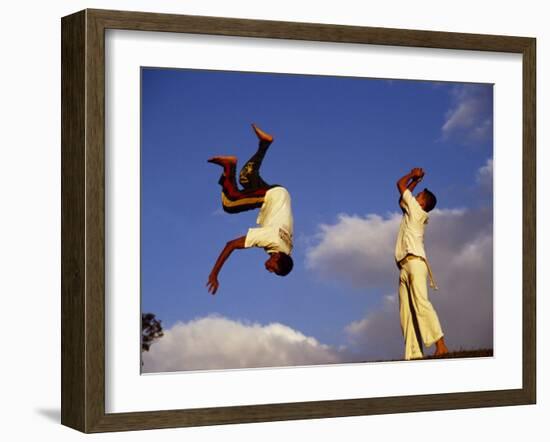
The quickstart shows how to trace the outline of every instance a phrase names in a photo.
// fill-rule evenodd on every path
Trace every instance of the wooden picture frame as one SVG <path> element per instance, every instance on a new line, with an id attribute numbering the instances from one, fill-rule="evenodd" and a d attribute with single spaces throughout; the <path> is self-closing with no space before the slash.
<path id="1" fill-rule="evenodd" d="M 302 23 L 98 10 L 86 10 L 62 18 L 62 402 L 61 423 L 86 433 L 237 423 L 319 418 L 527 404 L 536 402 L 536 97 L 536 41 L 532 38 Z M 117 29 L 330 42 L 516 53 L 522 55 L 523 77 L 523 330 L 522 388 L 517 389 L 322 401 L 122 413 L 105 413 L 105 99 L 105 29 Z"/>

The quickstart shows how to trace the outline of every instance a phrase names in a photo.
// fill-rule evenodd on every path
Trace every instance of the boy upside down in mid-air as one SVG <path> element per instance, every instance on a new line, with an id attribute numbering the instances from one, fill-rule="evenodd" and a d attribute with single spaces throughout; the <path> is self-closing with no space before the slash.
<path id="1" fill-rule="evenodd" d="M 237 158 L 233 156 L 216 156 L 207 161 L 221 166 L 223 170 L 219 183 L 222 187 L 222 206 L 225 212 L 232 214 L 259 208 L 257 220 L 258 227 L 248 229 L 247 235 L 229 241 L 221 252 L 209 276 L 207 284 L 208 291 L 214 295 L 219 288 L 218 275 L 225 262 L 234 250 L 253 247 L 261 247 L 269 254 L 269 258 L 265 261 L 265 269 L 280 276 L 285 276 L 292 270 L 293 262 L 290 256 L 292 250 L 293 220 L 290 195 L 286 188 L 279 185 L 269 185 L 261 178 L 259 171 L 261 164 L 269 146 L 273 141 L 273 137 L 263 131 L 253 124 L 252 126 L 259 140 L 258 150 L 247 162 L 242 168 L 239 175 L 239 182 L 242 187 L 242 191 L 237 187 L 235 174 L 237 162 Z"/>
<path id="2" fill-rule="evenodd" d="M 401 326 L 405 343 L 405 360 L 423 358 L 422 341 L 427 348 L 435 343 L 436 347 L 435 355 L 442 355 L 448 352 L 438 317 L 433 306 L 428 298 L 427 278 L 429 277 L 431 287 L 437 289 L 425 251 L 423 242 L 425 225 L 428 221 L 428 214 L 436 205 L 436 196 L 426 188 L 414 198 L 412 191 L 424 176 L 424 171 L 420 168 L 415 168 L 399 179 L 397 185 L 401 197 L 399 202 L 403 215 L 395 249 L 395 260 L 400 270 L 399 289 L 400 313 Z"/>

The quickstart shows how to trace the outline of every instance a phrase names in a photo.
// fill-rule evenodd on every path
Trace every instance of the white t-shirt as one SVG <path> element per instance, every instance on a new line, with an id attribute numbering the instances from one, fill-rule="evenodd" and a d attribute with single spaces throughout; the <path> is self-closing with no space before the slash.
<path id="1" fill-rule="evenodd" d="M 396 243 L 395 252 L 395 258 L 398 263 L 409 254 L 421 257 L 426 259 L 426 255 L 423 242 L 425 225 L 428 223 L 428 213 L 424 211 L 409 189 L 406 189 L 402 195 L 400 205 L 404 211 Z"/>
<path id="2" fill-rule="evenodd" d="M 257 219 L 257 223 L 261 227 L 250 228 L 247 233 L 245 243 L 245 247 L 260 247 L 265 249 L 267 253 L 281 252 L 290 255 L 292 250 L 293 222 L 290 193 L 283 187 L 276 187 L 267 191 L 264 201 L 260 209 Z"/>

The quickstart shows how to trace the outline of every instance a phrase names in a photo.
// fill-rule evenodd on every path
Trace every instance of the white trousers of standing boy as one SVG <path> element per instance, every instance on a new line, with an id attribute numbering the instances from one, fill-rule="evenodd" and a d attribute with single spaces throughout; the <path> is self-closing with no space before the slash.
<path id="1" fill-rule="evenodd" d="M 400 274 L 399 293 L 401 326 L 405 344 L 405 359 L 408 360 L 423 357 L 421 341 L 428 348 L 443 336 L 439 320 L 434 308 L 428 298 L 428 290 L 427 283 L 428 271 L 427 264 L 422 258 L 409 255 L 400 262 Z"/>

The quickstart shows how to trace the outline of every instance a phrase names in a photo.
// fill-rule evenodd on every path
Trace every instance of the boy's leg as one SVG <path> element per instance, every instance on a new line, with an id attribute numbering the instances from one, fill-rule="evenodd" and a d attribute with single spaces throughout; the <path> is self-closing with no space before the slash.
<path id="1" fill-rule="evenodd" d="M 262 162 L 269 147 L 273 140 L 272 136 L 264 132 L 255 125 L 253 124 L 252 126 L 258 138 L 259 142 L 258 148 L 256 152 L 245 164 L 241 170 L 239 176 L 239 182 L 245 190 L 254 190 L 262 188 L 269 188 L 270 186 L 260 176 L 259 172 Z"/>
<path id="2" fill-rule="evenodd" d="M 409 260 L 405 265 L 408 267 L 410 274 L 410 285 L 412 306 L 416 314 L 422 339 L 427 348 L 438 341 L 443 337 L 443 333 L 441 327 L 436 311 L 428 298 L 428 291 L 427 282 L 428 272 L 426 264 L 421 258 Z"/>
<path id="3" fill-rule="evenodd" d="M 263 203 L 265 195 L 268 189 L 247 190 L 243 191 L 239 190 L 236 182 L 235 175 L 237 158 L 233 156 L 216 156 L 207 161 L 219 165 L 224 169 L 218 183 L 222 186 L 222 206 L 224 210 L 229 213 L 236 213 L 261 207 Z"/>
<path id="4" fill-rule="evenodd" d="M 423 357 L 421 342 L 419 335 L 418 328 L 412 308 L 411 304 L 409 284 L 409 276 L 407 271 L 402 267 L 400 272 L 399 295 L 399 300 L 401 327 L 404 339 L 405 347 L 404 356 L 406 360 L 421 358 Z"/>

